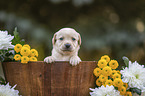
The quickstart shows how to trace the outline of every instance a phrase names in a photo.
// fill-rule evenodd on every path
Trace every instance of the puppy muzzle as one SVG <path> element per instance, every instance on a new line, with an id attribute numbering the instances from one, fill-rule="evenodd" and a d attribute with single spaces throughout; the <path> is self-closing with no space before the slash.
<path id="1" fill-rule="evenodd" d="M 71 44 L 65 44 L 66 49 L 69 49 L 71 46 Z"/>
<path id="2" fill-rule="evenodd" d="M 66 44 L 64 44 L 64 46 L 62 50 L 63 51 L 68 52 L 66 51 L 71 52 L 72 50 L 72 45 L 68 43 Z"/>

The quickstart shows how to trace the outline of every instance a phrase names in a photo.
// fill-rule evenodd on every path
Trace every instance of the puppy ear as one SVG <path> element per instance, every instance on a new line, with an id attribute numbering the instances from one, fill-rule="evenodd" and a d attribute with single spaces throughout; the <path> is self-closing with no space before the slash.
<path id="1" fill-rule="evenodd" d="M 79 37 L 78 44 L 81 45 L 81 37 L 79 33 L 78 34 Z"/>
<path id="2" fill-rule="evenodd" d="M 56 42 L 56 33 L 55 33 L 52 39 L 52 44 L 54 45 Z"/>

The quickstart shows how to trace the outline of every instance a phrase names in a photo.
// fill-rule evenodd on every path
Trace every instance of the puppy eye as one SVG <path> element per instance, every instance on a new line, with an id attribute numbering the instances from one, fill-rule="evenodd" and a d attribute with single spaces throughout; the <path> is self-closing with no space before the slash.
<path id="1" fill-rule="evenodd" d="M 63 40 L 65 38 L 60 38 L 60 40 Z"/>
<path id="2" fill-rule="evenodd" d="M 77 39 L 73 38 L 71 39 L 74 41 Z"/>

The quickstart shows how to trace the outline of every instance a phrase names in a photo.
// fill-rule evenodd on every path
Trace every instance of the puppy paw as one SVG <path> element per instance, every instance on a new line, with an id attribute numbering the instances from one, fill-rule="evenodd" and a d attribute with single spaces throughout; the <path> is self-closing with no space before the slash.
<path id="1" fill-rule="evenodd" d="M 70 64 L 73 66 L 75 66 L 81 62 L 81 60 L 78 56 L 74 56 L 70 58 Z"/>
<path id="2" fill-rule="evenodd" d="M 55 58 L 51 56 L 47 57 L 44 59 L 44 62 L 49 63 L 51 63 L 55 61 Z"/>

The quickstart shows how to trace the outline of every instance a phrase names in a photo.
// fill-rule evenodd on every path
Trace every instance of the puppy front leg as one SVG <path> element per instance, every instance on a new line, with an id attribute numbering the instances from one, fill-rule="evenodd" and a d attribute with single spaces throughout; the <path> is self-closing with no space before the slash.
<path id="1" fill-rule="evenodd" d="M 75 66 L 81 62 L 81 59 L 77 56 L 72 56 L 70 59 L 70 64 L 73 66 Z"/>
<path id="2" fill-rule="evenodd" d="M 53 56 L 49 56 L 45 58 L 44 61 L 44 62 L 49 63 L 51 63 L 55 61 L 55 58 Z"/>

